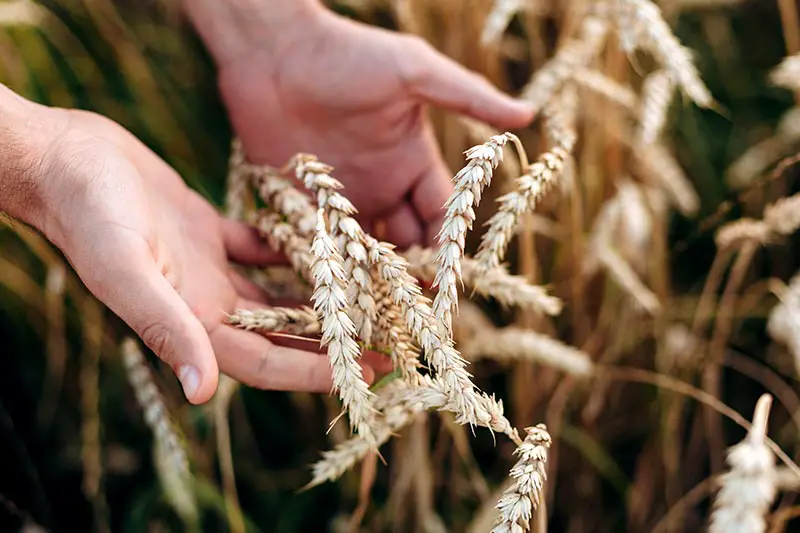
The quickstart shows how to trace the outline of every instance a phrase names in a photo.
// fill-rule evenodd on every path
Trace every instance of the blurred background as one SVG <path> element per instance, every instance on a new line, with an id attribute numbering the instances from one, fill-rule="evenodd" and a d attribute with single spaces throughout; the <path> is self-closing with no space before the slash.
<path id="1" fill-rule="evenodd" d="M 593 224 L 625 168 L 626 147 L 589 118 L 581 123 L 578 174 L 583 182 L 581 220 L 576 222 L 568 202 L 545 202 L 535 229 L 526 233 L 509 258 L 517 271 L 548 285 L 568 303 L 562 316 L 548 323 L 482 301 L 481 308 L 497 325 L 519 324 L 552 334 L 605 361 L 654 370 L 699 386 L 700 366 L 689 329 L 716 253 L 713 234 L 724 223 L 745 216 L 759 217 L 765 204 L 798 191 L 797 171 L 769 175 L 782 156 L 796 152 L 795 138 L 786 140 L 745 187 L 732 186 L 725 173 L 748 148 L 775 137 L 781 116 L 795 104 L 791 92 L 770 85 L 768 74 L 791 50 L 798 29 L 785 2 L 772 0 L 658 1 L 680 41 L 695 51 L 699 71 L 720 107 L 704 111 L 677 97 L 672 105 L 664 137 L 700 198 L 699 211 L 690 217 L 675 211 L 653 222 L 641 276 L 663 304 L 658 316 L 641 316 L 625 293 L 603 276 L 576 286 L 575 238 L 592 236 Z M 0 530 L 95 531 L 160 532 L 188 530 L 166 500 L 153 464 L 153 440 L 127 380 L 117 347 L 127 328 L 86 292 L 60 254 L 38 235 L 20 224 L 5 222 L 0 235 Z M 49 105 L 92 110 L 118 121 L 179 171 L 189 184 L 221 209 L 232 133 L 217 93 L 214 66 L 174 0 L 49 0 L 0 2 L 0 81 L 27 98 Z M 744 430 L 726 421 L 717 435 L 702 434 L 702 405 L 668 389 L 635 383 L 595 382 L 588 386 L 528 361 L 505 365 L 487 360 L 471 368 L 480 387 L 503 398 L 511 421 L 521 426 L 547 421 L 555 440 L 546 500 L 550 532 L 704 531 L 713 487 L 706 481 L 727 447 L 743 438 Z M 309 465 L 343 436 L 325 432 L 338 407 L 330 399 L 312 395 L 266 392 L 242 388 L 232 400 L 229 415 L 238 496 L 248 532 L 345 531 L 364 485 L 359 467 L 336 483 L 299 491 L 309 480 Z M 448 418 L 433 415 L 419 421 L 382 450 L 388 466 L 379 461 L 359 531 L 481 531 L 513 459 L 511 444 L 454 425 Z M 561 0 L 530 1 L 495 44 L 482 44 L 480 38 L 492 0 L 353 0 L 329 3 L 342 14 L 382 27 L 421 34 L 440 50 L 515 95 L 557 49 L 576 2 Z M 721 372 L 720 400 L 748 418 L 761 392 L 775 394 L 770 436 L 795 459 L 798 453 L 798 369 L 784 347 L 766 335 L 767 314 L 777 301 L 768 288 L 775 279 L 787 282 L 800 266 L 796 237 L 757 251 L 742 281 L 740 305 L 728 310 L 732 323 Z M 173 376 L 150 357 L 160 387 L 190 450 L 203 531 L 229 531 L 210 406 L 188 407 Z M 439 141 L 452 170 L 463 166 L 463 149 L 485 141 L 456 117 L 433 112 Z M 604 73 L 637 86 L 647 66 L 611 49 L 600 61 Z M 538 124 L 519 134 L 533 158 L 542 146 Z M 490 197 L 482 203 L 479 224 L 493 213 Z M 800 518 L 785 522 L 786 531 L 800 531 Z M 678 506 L 678 516 L 665 527 L 661 519 Z M 791 493 L 779 501 L 782 509 L 794 507 Z M 604 121 L 617 111 L 601 106 Z M 494 197 L 505 187 L 503 180 L 492 188 Z"/>

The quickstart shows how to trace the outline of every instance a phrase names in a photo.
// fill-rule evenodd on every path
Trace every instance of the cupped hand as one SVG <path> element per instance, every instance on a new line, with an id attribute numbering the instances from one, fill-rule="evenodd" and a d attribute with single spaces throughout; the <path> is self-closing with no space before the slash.
<path id="1" fill-rule="evenodd" d="M 437 52 L 422 39 L 363 25 L 319 8 L 283 28 L 266 28 L 262 39 L 255 38 L 242 52 L 220 64 L 219 85 L 233 125 L 252 161 L 280 166 L 296 152 L 312 153 L 335 167 L 335 176 L 346 185 L 345 194 L 354 202 L 367 229 L 375 220 L 384 220 L 390 232 L 386 237 L 399 246 L 432 241 L 440 226 L 443 205 L 452 189 L 450 172 L 441 156 L 423 106 L 430 104 L 478 119 L 503 129 L 526 126 L 534 117 L 529 107 L 494 88 L 488 81 Z"/>
<path id="2" fill-rule="evenodd" d="M 265 389 L 329 392 L 331 388 L 329 362 L 322 354 L 274 345 L 260 335 L 227 325 L 226 316 L 238 307 L 251 308 L 264 303 L 260 289 L 235 273 L 228 261 L 249 265 L 262 265 L 276 260 L 278 255 L 267 247 L 249 226 L 221 217 L 209 203 L 185 185 L 181 178 L 164 162 L 116 123 L 91 113 L 44 108 L 53 138 L 37 143 L 43 147 L 36 165 L 45 181 L 41 230 L 64 253 L 88 289 L 128 324 L 159 357 L 169 364 L 181 381 L 186 396 L 193 404 L 208 401 L 216 390 L 219 370 L 249 385 Z M 364 374 L 368 380 L 374 377 L 369 358 L 365 358 Z"/>

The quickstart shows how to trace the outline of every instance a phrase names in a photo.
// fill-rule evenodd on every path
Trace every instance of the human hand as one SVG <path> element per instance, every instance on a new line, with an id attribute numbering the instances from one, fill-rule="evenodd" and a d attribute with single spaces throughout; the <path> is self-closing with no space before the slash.
<path id="1" fill-rule="evenodd" d="M 330 392 L 331 382 L 328 359 L 317 353 L 273 345 L 260 335 L 234 328 L 224 320 L 235 308 L 253 308 L 265 303 L 260 289 L 230 269 L 228 260 L 247 265 L 264 265 L 280 258 L 266 246 L 251 227 L 221 217 L 207 201 L 186 186 L 179 176 L 164 162 L 116 123 L 92 113 L 47 108 L 27 102 L 24 124 L 13 133 L 15 142 L 6 142 L 4 159 L 18 162 L 12 173 L 4 172 L 3 181 L 23 184 L 7 190 L 6 201 L 0 208 L 40 229 L 65 255 L 88 289 L 128 324 L 159 357 L 170 365 L 181 381 L 187 398 L 194 404 L 208 401 L 216 390 L 219 370 L 249 385 L 265 389 Z M 386 369 L 375 353 L 365 356 L 364 378 L 370 380 L 375 376 L 370 364 Z M 11 134 L 9 128 L 3 128 L 4 138 Z"/>
<path id="2" fill-rule="evenodd" d="M 354 22 L 328 11 L 315 2 L 286 2 L 227 0 L 241 11 L 247 3 L 249 12 L 233 25 L 257 21 L 238 33 L 246 36 L 232 46 L 221 45 L 225 37 L 224 8 L 217 2 L 219 33 L 204 31 L 202 19 L 194 18 L 218 62 L 220 90 L 234 127 L 252 161 L 280 166 L 296 152 L 312 153 L 335 167 L 336 177 L 346 185 L 346 193 L 359 210 L 362 223 L 369 229 L 371 222 L 383 218 L 390 232 L 386 237 L 401 247 L 423 242 L 431 244 L 441 224 L 442 206 L 452 190 L 451 175 L 438 149 L 424 106 L 430 104 L 493 124 L 502 129 L 526 126 L 532 119 L 531 109 L 497 90 L 485 80 L 437 52 L 423 40 Z M 186 7 L 202 11 L 204 2 L 188 2 Z M 270 10 L 269 14 L 259 14 L 258 5 Z"/>

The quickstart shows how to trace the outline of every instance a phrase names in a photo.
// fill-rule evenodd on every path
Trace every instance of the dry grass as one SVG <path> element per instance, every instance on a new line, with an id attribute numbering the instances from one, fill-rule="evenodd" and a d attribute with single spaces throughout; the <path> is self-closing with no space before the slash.
<path id="1" fill-rule="evenodd" d="M 530 129 L 499 133 L 482 124 L 433 113 L 442 152 L 455 174 L 437 248 L 400 250 L 365 233 L 333 169 L 309 154 L 297 154 L 280 169 L 251 165 L 236 141 L 226 159 L 229 185 L 218 195 L 230 216 L 252 222 L 269 242 L 286 252 L 295 276 L 277 268 L 245 273 L 272 294 L 300 294 L 303 306 L 237 310 L 229 322 L 264 335 L 305 336 L 326 349 L 334 375 L 335 393 L 324 400 L 298 394 L 261 398 L 225 377 L 211 410 L 176 408 L 177 388 L 161 385 L 132 340 L 121 345 L 133 391 L 106 393 L 136 398 L 151 434 L 135 453 L 154 460 L 155 477 L 181 527 L 237 532 L 271 528 L 259 507 L 270 498 L 275 513 L 296 504 L 306 511 L 286 511 L 280 532 L 328 526 L 334 531 L 714 531 L 790 531 L 798 522 L 794 500 L 799 484 L 796 393 L 800 366 L 800 302 L 792 237 L 800 225 L 800 210 L 789 163 L 762 179 L 800 144 L 798 108 L 790 108 L 777 126 L 752 133 L 752 150 L 711 164 L 711 177 L 697 170 L 707 141 L 685 124 L 718 119 L 732 99 L 724 82 L 704 83 L 710 60 L 678 39 L 672 29 L 687 16 L 711 41 L 724 34 L 725 16 L 747 2 L 615 0 L 425 2 L 421 0 L 347 2 L 358 16 L 421 35 L 447 54 L 530 102 L 540 112 Z M 59 391 L 70 392 L 67 299 L 93 302 L 43 241 L 21 229 L 0 262 L 0 281 L 39 318 L 29 321 L 47 341 L 46 382 L 56 397 L 42 397 L 39 414 L 42 425 L 56 417 Z M 86 322 L 80 367 L 80 461 L 84 493 L 98 531 L 125 505 L 104 491 L 116 475 L 111 445 L 131 437 L 112 428 L 103 400 L 119 336 L 101 326 L 101 315 L 87 303 L 77 317 Z M 396 370 L 368 388 L 356 363 L 365 348 L 390 356 Z M 764 82 L 796 93 L 800 87 L 796 55 L 764 74 Z M 740 191 L 735 216 L 709 194 L 726 167 L 729 186 Z M 148 73 L 134 94 L 134 101 L 152 99 L 158 111 L 170 108 Z M 193 143 L 154 134 L 182 162 L 197 156 Z M 797 46 L 796 14 L 781 1 L 781 20 L 789 48 Z M 6 22 L 13 25 L 52 24 L 50 11 L 35 10 Z M 137 51 L 133 41 L 107 31 L 101 35 L 124 57 Z M 110 2 L 89 9 L 92 20 L 119 21 Z M 22 258 L 31 250 L 47 267 L 39 277 Z M 121 76 L 135 79 L 145 66 L 141 59 L 127 64 Z M 170 519 L 156 513 L 138 524 L 165 529 Z M 745 440 L 728 419 L 749 429 Z M 752 425 L 738 412 L 754 412 Z"/>

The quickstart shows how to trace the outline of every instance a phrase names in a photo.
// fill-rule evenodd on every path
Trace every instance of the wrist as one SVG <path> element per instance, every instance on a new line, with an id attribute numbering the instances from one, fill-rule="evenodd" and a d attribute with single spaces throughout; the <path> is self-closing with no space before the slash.
<path id="1" fill-rule="evenodd" d="M 47 181 L 45 177 L 46 156 L 48 149 L 48 141 L 55 141 L 58 133 L 44 115 L 51 110 L 27 100 L 0 84 L 0 145 L 2 149 L 0 164 L 0 211 L 27 224 L 40 230 L 44 230 L 48 212 L 46 196 Z"/>
<path id="2" fill-rule="evenodd" d="M 319 0 L 182 0 L 182 8 L 203 41 L 218 66 L 230 63 L 256 47 L 277 50 L 285 40 L 286 36 L 304 28 L 320 14 L 324 9 Z"/>

